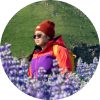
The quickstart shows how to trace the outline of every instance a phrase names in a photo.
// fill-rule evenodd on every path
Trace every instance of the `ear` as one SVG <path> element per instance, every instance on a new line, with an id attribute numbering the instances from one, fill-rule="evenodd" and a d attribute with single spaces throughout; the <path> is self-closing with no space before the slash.
<path id="1" fill-rule="evenodd" d="M 51 39 L 49 38 L 51 37 L 47 36 L 48 39 Z"/>

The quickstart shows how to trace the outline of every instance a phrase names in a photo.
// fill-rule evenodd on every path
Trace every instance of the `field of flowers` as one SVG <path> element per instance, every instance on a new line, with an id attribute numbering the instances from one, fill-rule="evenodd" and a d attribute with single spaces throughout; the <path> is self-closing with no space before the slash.
<path id="1" fill-rule="evenodd" d="M 29 66 L 26 59 L 22 59 L 21 62 L 16 58 L 18 57 L 13 57 L 10 49 L 11 45 L 11 44 L 0 45 L 0 57 L 2 64 L 3 67 L 5 72 L 13 84 L 19 89 L 25 93 L 36 98 L 38 98 L 44 100 L 55 100 L 64 98 L 70 96 L 74 94 L 84 87 L 89 81 L 92 77 L 97 67 L 98 63 L 99 60 L 95 57 L 93 60 L 93 63 L 87 64 L 87 63 L 82 61 L 81 57 L 78 59 L 77 64 L 77 65 L 75 73 L 68 73 L 68 71 L 66 68 L 66 73 L 61 75 L 58 73 L 63 69 L 59 68 L 58 67 L 57 59 L 53 60 L 53 65 L 56 67 L 52 69 L 52 74 L 48 75 L 44 73 L 47 72 L 41 66 L 40 69 L 38 71 L 40 74 L 37 79 L 35 74 L 34 73 L 34 78 L 29 77 L 28 74 L 28 70 Z"/>

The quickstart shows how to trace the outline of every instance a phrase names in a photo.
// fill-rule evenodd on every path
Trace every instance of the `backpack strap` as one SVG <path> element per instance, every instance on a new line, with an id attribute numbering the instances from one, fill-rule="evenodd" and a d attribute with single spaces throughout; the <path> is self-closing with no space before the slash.
<path id="1" fill-rule="evenodd" d="M 57 53 L 58 45 L 53 45 L 53 51 L 55 56 L 57 57 Z"/>

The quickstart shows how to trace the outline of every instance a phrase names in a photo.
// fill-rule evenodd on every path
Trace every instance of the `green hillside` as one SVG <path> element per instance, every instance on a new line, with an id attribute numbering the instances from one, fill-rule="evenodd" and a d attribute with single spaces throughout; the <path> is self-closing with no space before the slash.
<path id="1" fill-rule="evenodd" d="M 73 46 L 78 45 L 82 45 L 80 44 L 85 43 L 88 45 L 93 44 L 91 45 L 99 44 L 98 36 L 94 27 L 90 20 L 86 17 L 86 15 L 76 8 L 66 3 L 59 1 L 55 1 L 50 0 L 46 1 L 42 1 L 31 4 L 25 7 L 15 14 L 11 19 L 7 25 L 2 36 L 1 43 L 1 45 L 4 45 L 6 41 L 7 42 L 13 45 L 10 48 L 12 52 L 12 56 L 20 57 L 27 56 L 33 51 L 35 44 L 32 36 L 37 25 L 41 23 L 46 20 L 52 20 L 55 24 L 55 29 L 56 35 L 54 36 L 62 35 L 63 37 L 63 39 L 68 49 L 71 49 Z"/>

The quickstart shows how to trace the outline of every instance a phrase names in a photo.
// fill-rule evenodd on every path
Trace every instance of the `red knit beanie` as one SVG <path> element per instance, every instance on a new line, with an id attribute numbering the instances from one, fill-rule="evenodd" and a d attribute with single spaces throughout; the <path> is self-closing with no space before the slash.
<path id="1" fill-rule="evenodd" d="M 37 31 L 41 31 L 48 35 L 49 37 L 54 38 L 55 34 L 55 29 L 54 31 L 55 23 L 49 20 L 45 20 L 47 21 L 44 21 L 36 27 L 35 32 Z"/>

